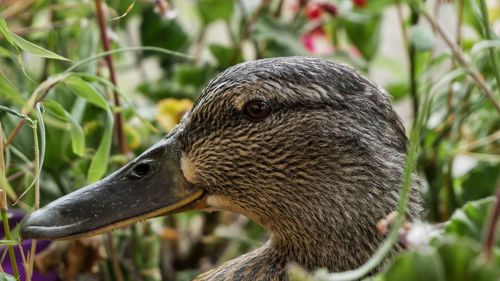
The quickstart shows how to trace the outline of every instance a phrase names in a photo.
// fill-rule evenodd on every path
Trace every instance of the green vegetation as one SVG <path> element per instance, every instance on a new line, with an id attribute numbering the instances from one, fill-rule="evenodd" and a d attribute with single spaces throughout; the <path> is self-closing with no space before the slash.
<path id="1" fill-rule="evenodd" d="M 200 272 L 260 245 L 266 238 L 264 231 L 246 218 L 226 213 L 187 213 L 148 221 L 93 239 L 79 240 L 67 243 L 31 242 L 22 245 L 13 221 L 15 212 L 29 212 L 102 177 L 118 168 L 168 133 L 190 107 L 208 81 L 227 67 L 250 59 L 294 55 L 313 55 L 348 63 L 372 78 L 383 72 L 381 84 L 393 97 L 395 103 L 408 102 L 411 109 L 409 128 L 411 142 L 398 213 L 404 214 L 412 170 L 417 170 L 425 184 L 425 223 L 408 226 L 402 214 L 388 222 L 387 241 L 365 266 L 349 272 L 334 274 L 322 271 L 309 275 L 299 268 L 290 268 L 291 280 L 355 280 L 363 277 L 382 262 L 388 250 L 396 241 L 408 245 L 408 249 L 392 259 L 372 280 L 497 280 L 500 275 L 500 235 L 496 235 L 500 207 L 500 178 L 500 41 L 498 34 L 500 3 L 484 0 L 430 1 L 351 0 L 299 1 L 262 0 L 258 1 L 219 0 L 150 1 L 116 0 L 73 1 L 69 0 L 5 0 L 0 2 L 0 207 L 5 237 L 0 237 L 0 280 L 53 280 L 56 269 L 63 280 L 71 280 L 82 274 L 89 274 L 100 280 L 190 280 Z M 383 49 L 391 37 L 401 44 L 393 48 L 404 53 L 401 61 Z M 33 269 L 35 261 L 48 274 L 42 274 Z M 393 21 L 385 24 L 388 15 L 393 15 Z M 70 256 L 73 250 L 80 258 Z M 390 38 L 384 32 L 390 30 Z"/>

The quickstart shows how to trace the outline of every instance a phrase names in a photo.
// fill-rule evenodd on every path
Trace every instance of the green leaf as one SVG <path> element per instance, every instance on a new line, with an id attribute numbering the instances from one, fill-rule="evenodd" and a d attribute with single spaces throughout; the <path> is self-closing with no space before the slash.
<path id="1" fill-rule="evenodd" d="M 498 280 L 496 277 L 500 276 L 500 269 L 496 263 L 494 262 L 487 263 L 482 256 L 482 245 L 480 241 L 475 241 L 465 237 L 459 237 L 451 235 L 444 236 L 441 236 L 433 241 L 432 243 L 437 250 L 441 258 L 445 272 L 446 280 L 461 281 L 469 281 L 467 280 L 481 281 Z"/>
<path id="2" fill-rule="evenodd" d="M 413 250 L 402 254 L 397 257 L 396 258 L 385 273 L 383 280 L 390 281 L 399 281 L 403 280 L 408 281 L 419 281 L 423 280 L 444 281 L 446 280 L 442 262 L 435 249 L 431 248 L 426 248 L 419 250 Z"/>
<path id="3" fill-rule="evenodd" d="M 219 66 L 223 69 L 227 68 L 235 64 L 242 62 L 244 60 L 240 49 L 238 48 L 231 47 L 227 47 L 217 44 L 210 44 L 209 48 L 212 54 L 216 59 L 218 62 Z"/>
<path id="4" fill-rule="evenodd" d="M 52 52 L 30 42 L 10 31 L 4 19 L 0 18 L 0 33 L 10 44 L 36 56 L 48 58 L 53 59 L 69 61 L 70 60 L 66 58 Z"/>
<path id="5" fill-rule="evenodd" d="M 0 47 L 0 57 L 11 57 L 11 52 L 8 50 L 2 47 Z"/>
<path id="6" fill-rule="evenodd" d="M 378 12 L 382 11 L 387 8 L 388 8 L 388 6 L 392 5 L 396 2 L 393 0 L 368 0 L 370 1 L 366 1 L 366 6 L 365 6 L 360 9 L 372 11 L 373 12 Z"/>
<path id="7" fill-rule="evenodd" d="M 166 20 L 151 9 L 147 9 L 143 13 L 142 20 L 140 28 L 141 32 L 141 39 L 142 45 L 158 47 L 174 51 L 184 51 L 189 45 L 190 38 L 189 37 L 177 20 Z M 157 52 L 152 52 L 146 51 L 145 55 L 160 54 Z M 178 59 L 174 57 L 162 57 L 162 59 L 171 60 Z M 164 39 L 168 37 L 168 41 Z"/>
<path id="8" fill-rule="evenodd" d="M 263 15 L 258 21 L 252 34 L 253 39 L 260 42 L 266 46 L 264 53 L 264 57 L 282 56 L 303 55 L 305 56 L 310 55 L 304 48 L 299 40 L 299 36 L 288 23 L 277 21 L 269 15 Z"/>
<path id="9" fill-rule="evenodd" d="M 0 272 L 0 281 L 16 281 L 16 278 L 6 273 L 2 272 Z"/>
<path id="10" fill-rule="evenodd" d="M 84 80 L 75 76 L 70 76 L 63 82 L 79 96 L 91 103 L 105 110 L 107 114 L 106 122 L 102 139 L 93 158 L 89 169 L 87 178 L 89 182 L 94 182 L 100 179 L 105 173 L 107 169 L 112 140 L 113 131 L 114 117 L 110 107 L 105 100 L 93 86 Z"/>
<path id="11" fill-rule="evenodd" d="M 89 102 L 105 110 L 109 108 L 109 106 L 106 101 L 94 87 L 90 84 L 84 80 L 78 77 L 74 76 L 70 76 L 64 80 L 64 84 L 65 84 L 75 92 L 75 94 L 83 98 Z"/>
<path id="12" fill-rule="evenodd" d="M 20 93 L 9 81 L 7 77 L 0 71 L 0 96 L 2 96 L 2 98 L 5 98 L 14 102 L 19 105 L 23 105 L 24 103 L 25 102 Z"/>
<path id="13" fill-rule="evenodd" d="M 421 52 L 430 50 L 430 49 L 434 48 L 436 44 L 436 40 L 432 32 L 427 28 L 423 26 L 419 25 L 415 25 L 410 28 L 410 43 L 414 46 L 416 50 Z"/>
<path id="14" fill-rule="evenodd" d="M 496 189 L 496 184 L 500 176 L 500 165 L 487 162 L 480 162 L 473 170 L 469 172 L 463 177 L 463 181 L 461 185 L 461 196 L 463 201 L 472 201 L 487 197 L 493 195 Z"/>
<path id="15" fill-rule="evenodd" d="M 361 53 L 366 60 L 371 60 L 377 52 L 380 41 L 380 29 L 382 20 L 382 16 L 378 13 L 360 12 L 351 12 L 346 14 L 342 17 L 341 22 L 346 32 L 349 39 Z"/>
<path id="16" fill-rule="evenodd" d="M 45 107 L 49 110 L 58 118 L 66 122 L 70 122 L 70 133 L 72 144 L 72 149 L 75 154 L 79 156 L 83 156 L 85 149 L 85 136 L 83 130 L 78 122 L 76 122 L 72 115 L 65 110 L 60 104 L 53 100 L 46 100 L 44 103 Z"/>
<path id="17" fill-rule="evenodd" d="M 206 25 L 210 23 L 219 19 L 222 19 L 229 22 L 231 19 L 233 13 L 235 1 L 231 0 L 198 0 L 198 10 L 205 24 Z"/>
<path id="18" fill-rule="evenodd" d="M 400 81 L 402 82 L 397 82 L 389 84 L 384 87 L 389 93 L 396 101 L 401 99 L 408 95 L 409 91 L 409 87 L 408 82 L 404 81 Z"/>
<path id="19" fill-rule="evenodd" d="M 471 238 L 477 241 L 482 241 L 485 228 L 485 223 L 489 215 L 490 210 L 494 201 L 494 197 L 489 197 L 483 199 L 466 203 L 462 208 L 455 211 L 451 218 L 447 223 L 445 229 L 445 233 L 449 234 L 453 234 L 457 236 L 462 236 Z M 497 247 L 500 247 L 500 236 L 497 236 Z"/>
<path id="20" fill-rule="evenodd" d="M 177 64 L 174 70 L 173 80 L 183 86 L 191 85 L 199 88 L 205 85 L 212 76 L 214 71 L 212 66 L 207 64 L 205 65 L 194 65 L 190 63 L 184 64 Z"/>
<path id="21" fill-rule="evenodd" d="M 478 245 L 467 239 L 461 239 L 459 244 L 456 239 L 452 239 L 454 240 L 447 239 L 440 245 L 437 250 L 442 258 L 443 264 L 446 274 L 446 280 L 463 281 L 467 281 L 467 274 L 471 261 L 479 255 L 480 251 L 480 247 Z"/>

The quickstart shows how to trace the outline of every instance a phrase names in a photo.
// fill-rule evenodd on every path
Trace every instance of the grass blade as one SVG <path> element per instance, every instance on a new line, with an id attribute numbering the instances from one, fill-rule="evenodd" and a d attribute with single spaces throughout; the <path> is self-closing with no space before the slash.
<path id="1" fill-rule="evenodd" d="M 70 76 L 63 82 L 79 96 L 91 103 L 105 110 L 107 115 L 107 117 L 103 137 L 93 158 L 89 169 L 87 178 L 89 182 L 94 182 L 100 179 L 106 173 L 110 153 L 112 140 L 114 121 L 112 110 L 105 100 L 100 94 L 91 84 L 76 76 Z"/>
<path id="2" fill-rule="evenodd" d="M 79 156 L 83 156 L 85 149 L 85 137 L 84 132 L 82 128 L 78 122 L 74 119 L 72 115 L 65 110 L 60 104 L 53 100 L 45 100 L 44 104 L 51 112 L 54 115 L 61 120 L 70 123 L 70 133 L 72 144 L 72 150 L 75 154 Z"/>
<path id="3" fill-rule="evenodd" d="M 2 18 L 0 18 L 0 34 L 12 45 L 34 55 L 40 57 L 59 60 L 69 61 L 69 59 L 52 52 L 41 47 L 17 35 L 10 30 L 7 25 L 6 21 Z"/>

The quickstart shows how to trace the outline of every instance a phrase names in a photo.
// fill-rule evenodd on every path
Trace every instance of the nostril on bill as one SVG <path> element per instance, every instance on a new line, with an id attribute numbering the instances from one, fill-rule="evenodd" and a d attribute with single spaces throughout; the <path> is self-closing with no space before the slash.
<path id="1" fill-rule="evenodd" d="M 136 178 L 141 178 L 147 175 L 151 169 L 152 163 L 149 161 L 145 162 L 143 162 L 136 165 L 133 169 L 131 173 L 132 176 Z"/>

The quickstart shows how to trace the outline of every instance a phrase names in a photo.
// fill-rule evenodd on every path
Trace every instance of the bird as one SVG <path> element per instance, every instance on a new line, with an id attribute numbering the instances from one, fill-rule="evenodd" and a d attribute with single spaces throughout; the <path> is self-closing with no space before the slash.
<path id="1" fill-rule="evenodd" d="M 191 210 L 224 210 L 244 215 L 260 225 L 269 233 L 269 240 L 260 247 L 200 275 L 194 280 L 288 280 L 287 267 L 293 263 L 311 271 L 321 268 L 336 272 L 357 268 L 369 259 L 384 240 L 384 235 L 376 230 L 376 224 L 397 208 L 407 154 L 408 142 L 402 121 L 393 108 L 388 94 L 348 65 L 320 58 L 294 56 L 263 59 L 245 62 L 226 69 L 207 84 L 191 109 L 169 134 L 119 170 L 98 181 L 54 201 L 34 212 L 22 223 L 21 232 L 22 238 L 51 239 L 67 239 L 95 235 L 148 218 Z M 412 222 L 420 220 L 422 211 L 420 191 L 421 182 L 413 171 L 410 198 L 405 217 Z M 404 246 L 396 244 L 391 255 Z"/>

